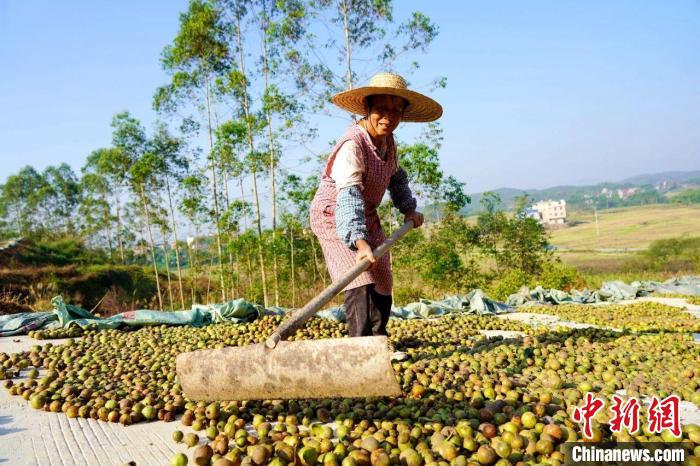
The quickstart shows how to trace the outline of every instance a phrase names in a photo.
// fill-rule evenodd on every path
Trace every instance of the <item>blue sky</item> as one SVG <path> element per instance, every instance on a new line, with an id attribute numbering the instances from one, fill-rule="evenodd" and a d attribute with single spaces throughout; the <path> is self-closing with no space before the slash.
<path id="1" fill-rule="evenodd" d="M 470 193 L 500 187 L 539 188 L 561 184 L 586 184 L 657 171 L 700 169 L 700 2 L 696 1 L 447 1 L 395 0 L 395 16 L 403 17 L 416 8 L 430 16 L 441 29 L 428 55 L 418 57 L 422 67 L 409 81 L 420 84 L 440 74 L 448 77 L 448 87 L 433 94 L 444 106 L 444 145 L 441 153 L 444 169 L 466 182 Z M 127 109 L 148 124 L 155 118 L 151 103 L 154 89 L 167 80 L 158 60 L 161 52 L 177 31 L 178 14 L 187 7 L 184 0 L 32 2 L 0 0 L 0 182 L 28 163 L 42 170 L 46 165 L 69 162 L 77 171 L 91 150 L 110 144 L 110 119 L 116 112 Z M 340 134 L 346 122 L 316 117 L 320 131 L 319 147 Z M 398 137 L 414 135 L 415 128 L 406 127 L 398 129 Z M 290 161 L 288 165 L 304 173 L 306 168 Z"/>

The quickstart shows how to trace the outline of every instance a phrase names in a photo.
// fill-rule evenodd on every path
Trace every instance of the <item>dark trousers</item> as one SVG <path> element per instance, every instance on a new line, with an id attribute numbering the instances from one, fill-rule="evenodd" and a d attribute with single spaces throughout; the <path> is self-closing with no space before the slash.
<path id="1" fill-rule="evenodd" d="M 345 291 L 344 305 L 348 327 L 348 332 L 351 337 L 364 336 L 368 336 L 387 335 L 386 327 L 389 317 L 392 305 L 392 296 L 383 295 L 376 292 L 374 283 Z"/>

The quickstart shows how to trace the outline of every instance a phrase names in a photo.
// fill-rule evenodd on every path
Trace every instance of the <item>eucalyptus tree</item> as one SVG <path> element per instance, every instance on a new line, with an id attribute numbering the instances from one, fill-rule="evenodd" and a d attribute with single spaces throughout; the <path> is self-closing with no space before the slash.
<path id="1" fill-rule="evenodd" d="M 71 235 L 75 232 L 75 212 L 80 202 L 81 191 L 77 176 L 69 165 L 64 162 L 57 166 L 49 166 L 43 171 L 41 187 L 36 193 L 39 197 L 38 201 L 44 208 L 47 225 L 53 237 L 62 229 L 62 234 Z"/>
<path id="2" fill-rule="evenodd" d="M 81 170 L 83 174 L 92 174 L 105 180 L 107 192 L 109 193 L 109 202 L 114 208 L 116 224 L 116 239 L 120 257 L 120 263 L 125 264 L 125 227 L 122 222 L 123 204 L 123 192 L 127 185 L 128 173 L 132 160 L 128 152 L 115 147 L 97 149 L 89 155 L 85 164 Z M 117 119 L 115 118 L 112 123 L 112 127 L 114 130 Z"/>
<path id="3" fill-rule="evenodd" d="M 216 107 L 217 97 L 213 82 L 227 69 L 229 54 L 221 12 L 216 3 L 203 0 L 191 0 L 188 6 L 188 10 L 180 15 L 179 29 L 171 45 L 166 46 L 163 52 L 162 63 L 165 70 L 171 74 L 171 82 L 157 90 L 154 99 L 154 106 L 158 111 L 173 112 L 185 105 L 196 105 L 205 116 L 209 151 L 207 157 L 211 174 L 210 178 L 217 249 L 222 300 L 226 301 L 226 289 L 224 281 L 224 267 L 220 221 L 220 211 L 217 181 L 218 175 L 214 149 L 215 143 L 214 138 L 217 128 Z"/>
<path id="4" fill-rule="evenodd" d="M 88 237 L 99 236 L 99 232 L 103 232 L 109 253 L 109 261 L 114 262 L 114 251 L 112 227 L 114 222 L 114 217 L 111 212 L 111 208 L 109 200 L 110 188 L 109 183 L 106 177 L 96 173 L 88 171 L 83 167 L 83 172 L 80 180 L 80 184 L 82 188 L 82 196 L 78 211 L 79 215 L 82 220 L 82 233 Z"/>
<path id="5" fill-rule="evenodd" d="M 69 165 L 63 163 L 57 166 L 49 166 L 40 173 L 30 166 L 24 167 L 18 173 L 8 177 L 0 192 L 0 210 L 6 218 L 6 229 L 16 234 L 55 237 L 63 235 L 72 235 L 75 231 L 75 212 L 80 201 L 81 192 L 77 177 Z"/>
<path id="6" fill-rule="evenodd" d="M 204 191 L 206 183 L 206 179 L 204 175 L 197 170 L 191 170 L 188 175 L 183 178 L 180 184 L 182 191 L 179 207 L 180 209 L 190 222 L 194 230 L 194 236 L 187 238 L 188 254 L 188 263 L 193 270 L 191 277 L 192 284 L 191 291 L 191 297 L 193 304 L 196 300 L 197 292 L 197 281 L 200 270 L 200 264 L 197 255 L 197 241 L 201 226 L 206 221 L 210 213 L 206 205 L 205 195 Z"/>
<path id="7" fill-rule="evenodd" d="M 153 224 L 157 228 L 161 235 L 162 248 L 163 252 L 163 259 L 162 261 L 165 266 L 167 287 L 170 310 L 174 310 L 174 302 L 172 290 L 172 279 L 170 269 L 170 249 L 168 246 L 168 239 L 172 233 L 168 224 L 168 215 L 158 202 L 153 207 Z"/>
<path id="8" fill-rule="evenodd" d="M 109 252 L 109 259 L 114 262 L 114 252 L 112 226 L 115 221 L 112 211 L 110 199 L 112 192 L 112 187 L 109 179 L 103 171 L 99 170 L 98 162 L 102 157 L 101 153 L 110 150 L 102 148 L 94 151 L 88 155 L 86 162 L 81 169 L 81 183 L 83 195 L 79 210 L 83 223 L 83 230 L 88 236 L 96 234 L 104 229 Z M 123 250 L 122 252 L 122 263 L 123 261 Z"/>
<path id="9" fill-rule="evenodd" d="M 160 186 L 160 179 L 159 174 L 164 171 L 164 160 L 149 149 L 147 136 L 144 129 L 139 121 L 127 112 L 122 112 L 114 117 L 112 124 L 113 129 L 112 142 L 115 148 L 121 151 L 124 159 L 129 161 L 130 165 L 126 174 L 129 188 L 134 197 L 139 200 L 140 211 L 143 217 L 146 234 L 156 282 L 159 307 L 163 311 L 163 302 L 156 258 L 155 245 L 152 226 L 154 222 L 152 212 L 155 208 L 153 195 Z"/>
<path id="10" fill-rule="evenodd" d="M 150 150 L 163 160 L 161 176 L 165 183 L 170 221 L 170 226 L 164 230 L 172 234 L 172 243 L 175 254 L 180 302 L 183 309 L 185 308 L 184 291 L 180 253 L 178 242 L 178 233 L 173 190 L 179 185 L 189 169 L 189 161 L 184 154 L 184 141 L 171 135 L 163 123 L 157 126 L 154 136 L 149 141 Z M 170 186 L 172 181 L 175 186 Z M 169 277 L 169 268 L 167 272 Z"/>
<path id="11" fill-rule="evenodd" d="M 241 252 L 244 253 L 247 263 L 250 263 L 250 258 L 247 254 L 247 251 L 241 251 L 236 241 L 241 231 L 241 220 L 251 214 L 251 205 L 243 200 L 238 199 L 230 202 L 222 215 L 221 221 L 225 232 L 227 232 L 228 239 L 226 249 L 231 257 L 232 273 L 232 296 L 242 296 L 240 278 L 242 273 L 240 268 L 241 258 Z M 248 279 L 253 279 L 250 273 Z"/>
<path id="12" fill-rule="evenodd" d="M 226 237 L 224 241 L 229 259 L 229 264 L 231 271 L 235 268 L 238 274 L 239 266 L 237 259 L 234 266 L 234 256 L 239 257 L 238 250 L 235 254 L 231 246 L 233 238 L 239 233 L 240 225 L 240 219 L 235 220 L 235 228 L 232 228 L 231 216 L 232 198 L 229 192 L 229 185 L 231 180 L 237 181 L 241 189 L 241 198 L 233 203 L 241 202 L 245 203 L 244 179 L 246 174 L 246 165 L 242 159 L 241 155 L 245 150 L 246 127 L 245 123 L 237 119 L 230 119 L 225 121 L 218 127 L 216 135 L 216 145 L 215 149 L 219 163 L 224 187 L 224 206 L 220 221 Z M 241 214 L 244 226 L 247 230 L 247 219 L 251 214 L 250 209 L 244 209 Z M 231 285 L 232 290 L 238 291 L 239 287 Z M 237 207 L 232 210 L 237 211 Z"/>
<path id="13" fill-rule="evenodd" d="M 295 259 L 296 253 L 295 240 L 295 231 L 301 230 L 300 226 L 301 224 L 300 220 L 292 213 L 285 213 L 282 217 L 283 224 L 284 224 L 289 235 L 288 243 L 289 243 L 290 276 L 292 296 L 291 297 L 291 306 L 296 308 L 296 297 L 297 293 L 296 276 L 297 276 L 296 269 L 296 263 Z M 298 233 L 296 236 L 298 239 Z"/>
<path id="14" fill-rule="evenodd" d="M 262 126 L 261 120 L 253 109 L 253 104 L 250 92 L 252 73 L 246 70 L 245 57 L 250 47 L 249 43 L 245 41 L 244 29 L 246 18 L 250 13 L 249 8 L 253 6 L 248 0 L 224 0 L 222 3 L 226 8 L 228 30 L 231 36 L 232 59 L 236 54 L 237 63 L 231 65 L 225 77 L 221 80 L 220 85 L 221 92 L 231 96 L 238 110 L 237 117 L 245 123 L 246 132 L 247 152 L 245 159 L 247 168 L 251 178 L 255 211 L 255 223 L 258 236 L 257 247 L 263 299 L 265 307 L 269 305 L 266 266 L 263 251 L 263 236 L 262 221 L 258 183 L 258 175 L 261 169 L 261 154 L 256 150 L 255 139 Z"/>
<path id="15" fill-rule="evenodd" d="M 285 179 L 282 185 L 283 197 L 290 205 L 296 217 L 304 230 L 308 231 L 309 227 L 309 211 L 310 205 L 319 183 L 319 177 L 312 175 L 304 179 L 294 174 L 290 174 Z M 313 256 L 313 265 L 312 269 L 315 282 L 319 276 L 325 288 L 327 282 L 326 280 L 325 267 L 319 264 L 319 254 L 316 247 L 316 237 L 312 234 L 308 234 Z M 293 268 L 292 275 L 296 273 Z"/>
<path id="16" fill-rule="evenodd" d="M 279 305 L 279 274 L 280 274 L 276 244 L 277 236 L 277 196 L 276 173 L 281 153 L 279 146 L 280 140 L 285 137 L 284 132 L 288 131 L 301 121 L 300 107 L 294 96 L 283 93 L 280 84 L 286 77 L 285 71 L 288 67 L 288 63 L 284 63 L 285 51 L 295 49 L 305 33 L 308 18 L 304 3 L 298 0 L 257 0 L 258 11 L 256 16 L 261 33 L 261 52 L 260 59 L 263 82 L 262 111 L 266 128 L 270 190 L 272 246 L 275 305 Z"/>
<path id="17" fill-rule="evenodd" d="M 150 196 L 158 185 L 158 179 L 157 175 L 162 169 L 162 160 L 154 154 L 150 152 L 144 152 L 132 165 L 130 171 L 130 187 L 135 195 L 140 201 L 141 210 L 145 223 L 146 233 L 152 261 L 158 294 L 159 309 L 163 311 L 163 301 L 160 284 L 156 255 L 156 246 L 153 233 L 153 226 L 156 222 L 154 212 L 158 206 L 152 204 L 153 199 Z"/>
<path id="18" fill-rule="evenodd" d="M 424 13 L 413 11 L 405 21 L 398 24 L 393 16 L 392 0 L 309 0 L 309 13 L 317 23 L 322 23 L 328 36 L 306 35 L 304 51 L 294 55 L 297 65 L 297 84 L 319 109 L 326 107 L 332 94 L 355 86 L 358 81 L 363 81 L 379 71 L 390 70 L 405 73 L 418 69 L 418 61 L 408 59 L 408 55 L 417 52 L 426 52 L 440 30 Z M 436 77 L 435 82 L 443 81 L 443 77 Z M 336 72 L 339 67 L 343 72 Z"/>
<path id="19" fill-rule="evenodd" d="M 7 220 L 6 229 L 14 235 L 27 236 L 37 233 L 36 225 L 38 214 L 39 202 L 36 194 L 44 182 L 42 175 L 30 166 L 25 166 L 16 174 L 10 175 L 2 186 L 0 193 L 0 211 Z"/>

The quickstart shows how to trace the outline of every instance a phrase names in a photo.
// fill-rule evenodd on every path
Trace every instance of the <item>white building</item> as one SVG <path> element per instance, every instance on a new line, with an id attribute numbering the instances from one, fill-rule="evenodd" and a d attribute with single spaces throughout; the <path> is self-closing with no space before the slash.
<path id="1" fill-rule="evenodd" d="M 556 201 L 549 200 L 545 201 L 541 201 L 536 203 L 532 206 L 532 210 L 536 211 L 539 215 L 539 220 L 546 225 L 560 225 L 566 223 L 566 201 L 564 200 Z"/>
<path id="2" fill-rule="evenodd" d="M 640 189 L 635 187 L 636 188 L 632 188 L 618 189 L 617 191 L 618 197 L 619 197 L 624 200 L 635 194 L 640 191 Z"/>

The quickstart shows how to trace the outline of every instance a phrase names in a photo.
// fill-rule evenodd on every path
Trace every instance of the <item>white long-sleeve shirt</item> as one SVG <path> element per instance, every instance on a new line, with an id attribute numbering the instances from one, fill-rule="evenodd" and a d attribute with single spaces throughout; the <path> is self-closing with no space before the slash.
<path id="1" fill-rule="evenodd" d="M 335 182 L 337 190 L 351 186 L 358 186 L 363 190 L 362 179 L 365 170 L 364 161 L 360 148 L 353 140 L 348 140 L 342 144 L 338 151 L 332 164 L 330 176 Z M 380 156 L 384 161 L 386 159 L 387 145 L 385 141 L 382 146 L 378 148 Z M 360 125 L 358 125 L 366 138 L 373 144 L 370 136 L 366 129 Z M 397 159 L 392 174 L 396 173 L 399 167 Z"/>

